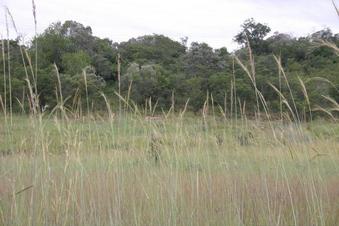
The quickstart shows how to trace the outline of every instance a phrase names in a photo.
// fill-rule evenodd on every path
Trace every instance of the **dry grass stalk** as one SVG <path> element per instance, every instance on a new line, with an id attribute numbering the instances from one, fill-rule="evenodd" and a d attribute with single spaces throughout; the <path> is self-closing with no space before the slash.
<path id="1" fill-rule="evenodd" d="M 338 16 L 339 16 L 339 10 L 334 1 L 335 0 L 332 0 L 333 5 L 336 11 Z"/>
<path id="2" fill-rule="evenodd" d="M 34 77 L 35 84 L 34 82 L 35 93 L 35 96 L 38 96 L 37 84 L 38 76 L 38 50 L 37 33 L 37 20 L 36 7 L 35 0 L 32 0 L 32 11 L 34 20 L 35 36 L 35 73 L 32 74 L 36 75 Z"/>
<path id="3" fill-rule="evenodd" d="M 298 111 L 294 97 L 293 93 L 291 88 L 286 74 L 282 66 L 281 59 L 281 58 L 274 55 L 274 58 L 277 64 L 278 68 L 281 72 L 282 74 L 289 91 L 292 101 L 295 112 L 294 114 L 296 115 L 297 122 L 301 123 Z M 287 100 L 285 97 L 285 102 L 287 102 Z M 279 93 L 281 93 L 280 90 Z M 290 107 L 289 104 L 288 107 Z"/>
<path id="4" fill-rule="evenodd" d="M 1 35 L 1 43 L 2 49 L 1 47 L 2 52 L 3 68 L 3 74 L 4 90 L 4 101 L 3 99 L 4 113 L 6 125 L 7 123 L 7 87 L 6 70 L 6 63 L 5 48 L 5 44 L 4 39 Z"/>
<path id="5" fill-rule="evenodd" d="M 256 80 L 255 75 L 255 69 L 253 69 L 254 65 L 254 61 L 253 56 L 250 56 L 251 73 L 249 70 L 241 61 L 238 57 L 235 57 L 235 58 L 237 62 L 246 73 L 246 74 L 249 78 L 254 88 L 256 98 L 257 110 L 257 119 L 261 118 L 260 117 L 260 113 L 259 98 L 258 93 L 260 92 L 257 88 Z M 249 50 L 249 54 L 251 55 L 253 53 Z M 250 50 L 250 47 L 248 47 L 249 48 Z"/>
<path id="6" fill-rule="evenodd" d="M 83 75 L 85 87 L 86 99 L 87 114 L 89 117 L 90 113 L 89 100 L 88 91 L 87 76 L 86 70 L 88 68 L 86 68 L 84 69 L 83 70 Z"/>
<path id="7" fill-rule="evenodd" d="M 180 114 L 180 115 L 181 120 L 184 116 L 187 110 L 190 99 L 186 99 L 188 100 L 186 102 L 183 110 Z"/>
<path id="8" fill-rule="evenodd" d="M 11 71 L 11 63 L 10 44 L 10 36 L 9 31 L 8 16 L 9 15 L 8 13 L 9 11 L 7 7 L 6 10 L 7 8 L 5 15 L 6 32 L 7 36 L 7 72 L 8 80 L 9 98 L 10 123 L 12 126 L 13 121 L 12 102 L 12 88 Z"/>
<path id="9" fill-rule="evenodd" d="M 115 114 L 111 109 L 110 103 L 109 102 L 104 93 L 101 93 L 101 95 L 104 99 L 106 104 L 106 106 L 109 116 L 110 121 L 113 122 L 115 115 Z"/>

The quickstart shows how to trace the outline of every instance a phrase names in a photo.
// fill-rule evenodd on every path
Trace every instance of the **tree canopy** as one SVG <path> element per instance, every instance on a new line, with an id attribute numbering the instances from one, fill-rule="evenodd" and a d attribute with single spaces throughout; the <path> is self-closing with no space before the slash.
<path id="1" fill-rule="evenodd" d="M 27 46 L 20 44 L 19 40 L 2 40 L 1 47 L 4 53 L 0 61 L 0 73 L 5 75 L 0 81 L 0 94 L 2 98 L 9 96 L 10 91 L 13 95 L 12 103 L 19 109 L 18 101 L 27 96 L 27 78 L 34 79 L 34 73 L 37 73 L 37 87 L 41 105 L 55 106 L 57 102 L 56 91 L 58 84 L 54 63 L 58 69 L 62 85 L 62 92 L 69 101 L 69 105 L 74 104 L 74 99 L 86 96 L 93 105 L 105 106 L 99 92 L 105 92 L 112 102 L 118 98 L 114 94 L 118 89 L 118 72 L 121 76 L 121 95 L 125 96 L 130 95 L 130 99 L 139 105 L 144 105 L 147 99 L 157 102 L 160 108 L 167 109 L 172 106 L 174 97 L 176 106 L 182 107 L 190 100 L 189 109 L 196 111 L 202 108 L 208 94 L 215 104 L 223 108 L 236 97 L 238 102 L 246 103 L 248 110 L 253 112 L 256 104 L 254 87 L 243 67 L 251 68 L 248 46 L 252 49 L 252 58 L 255 63 L 256 86 L 265 98 L 269 107 L 276 112 L 280 109 L 279 97 L 271 86 L 279 87 L 282 94 L 291 99 L 287 85 L 282 80 L 274 55 L 279 58 L 289 80 L 298 109 L 304 109 L 306 104 L 300 81 L 304 81 L 311 102 L 318 106 L 323 106 L 322 96 L 330 96 L 339 101 L 339 59 L 333 50 L 321 44 L 321 40 L 339 47 L 339 36 L 328 29 L 321 30 L 307 36 L 297 38 L 287 34 L 276 32 L 269 36 L 271 30 L 268 25 L 256 22 L 252 19 L 247 19 L 241 27 L 241 31 L 233 39 L 242 46 L 231 54 L 226 47 L 215 49 L 205 43 L 193 42 L 187 47 L 187 37 L 178 42 L 163 35 L 154 34 L 133 38 L 125 42 L 117 43 L 109 39 L 103 39 L 93 35 L 91 27 L 83 25 L 75 21 L 58 22 L 52 24 L 32 41 L 32 45 Z M 37 46 L 37 71 L 29 70 L 35 63 L 35 50 Z M 236 61 L 235 56 L 242 62 L 242 66 Z M 120 62 L 116 61 L 120 53 Z M 118 71 L 118 62 L 122 70 Z M 12 90 L 8 89 L 10 81 Z M 8 78 L 11 73 L 11 82 Z"/>

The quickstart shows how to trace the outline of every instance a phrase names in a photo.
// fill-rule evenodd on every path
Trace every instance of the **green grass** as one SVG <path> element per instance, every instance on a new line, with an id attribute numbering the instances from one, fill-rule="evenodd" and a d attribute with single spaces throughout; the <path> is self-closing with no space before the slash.
<path id="1" fill-rule="evenodd" d="M 0 225 L 162 225 L 336 225 L 339 221 L 339 146 L 338 134 L 339 125 L 323 121 L 317 121 L 300 127 L 272 122 L 277 139 L 274 139 L 272 130 L 267 122 L 225 120 L 209 116 L 206 124 L 201 117 L 191 116 L 181 118 L 174 115 L 165 120 L 157 121 L 147 121 L 140 117 L 127 115 L 123 117 L 116 117 L 113 122 L 101 117 L 63 121 L 59 119 L 46 117 L 41 120 L 24 116 L 13 117 L 13 126 L 2 124 L 0 128 Z"/>

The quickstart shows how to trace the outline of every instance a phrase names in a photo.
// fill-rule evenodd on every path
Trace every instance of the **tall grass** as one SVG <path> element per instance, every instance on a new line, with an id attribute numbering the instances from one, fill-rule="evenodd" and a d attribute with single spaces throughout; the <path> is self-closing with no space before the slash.
<path id="1" fill-rule="evenodd" d="M 314 121 L 310 124 L 301 120 L 287 76 L 281 64 L 279 57 L 275 57 L 279 73 L 279 80 L 284 80 L 289 90 L 290 97 L 285 97 L 281 90 L 281 81 L 278 87 L 271 85 L 280 98 L 281 105 L 286 104 L 286 113 L 281 106 L 281 115 L 291 115 L 292 119 L 285 121 L 274 121 L 265 98 L 256 85 L 255 61 L 249 45 L 249 68 L 238 57 L 234 58 L 229 108 L 220 108 L 223 116 L 216 114 L 212 95 L 207 94 L 201 117 L 187 113 L 189 99 L 183 109 L 174 109 L 174 92 L 171 110 L 161 116 L 156 116 L 157 102 L 151 99 L 146 100 L 145 109 L 141 109 L 130 100 L 131 84 L 126 98 L 117 90 L 116 95 L 119 100 L 119 114 L 114 114 L 111 103 L 104 93 L 100 94 L 106 103 L 107 113 L 101 114 L 91 110 L 88 96 L 86 68 L 83 73 L 87 114 L 82 114 L 81 92 L 74 97 L 72 109 L 64 105 L 70 97 L 64 97 L 58 68 L 55 64 L 57 106 L 49 112 L 41 112 L 39 105 L 37 85 L 37 71 L 27 51 L 21 50 L 25 71 L 31 109 L 30 116 L 10 114 L 12 126 L 0 126 L 0 139 L 7 142 L 0 142 L 0 225 L 171 225 L 303 225 L 336 226 L 339 221 L 339 142 L 339 125 L 326 121 Z M 256 120 L 247 119 L 246 102 L 238 98 L 235 68 L 236 61 L 247 74 L 256 94 L 257 114 Z M 311 115 L 312 110 L 306 84 L 300 79 L 300 85 Z M 4 96 L 4 114 L 0 116 L 0 120 L 7 120 L 6 96 Z M 333 105 L 333 109 L 338 110 L 338 104 L 331 97 L 323 97 Z M 2 53 L 5 60 L 5 46 L 2 42 Z M 260 108 L 265 113 L 266 119 L 260 116 Z M 33 0 L 33 11 L 36 25 L 36 12 Z M 10 79 L 9 74 L 4 73 L 4 81 Z M 4 71 L 11 65 L 4 63 Z M 230 117 L 226 117 L 228 110 Z"/>
<path id="2" fill-rule="evenodd" d="M 280 129 L 280 142 L 272 140 L 271 128 L 263 123 L 263 128 L 257 128 L 257 122 L 248 121 L 246 129 L 248 133 L 241 136 L 229 126 L 228 121 L 221 120 L 216 125 L 212 116 L 206 117 L 208 131 L 198 122 L 198 118 L 187 116 L 182 118 L 175 116 L 162 121 L 147 121 L 137 118 L 133 115 L 125 115 L 124 119 L 112 120 L 108 124 L 106 118 L 77 121 L 73 120 L 61 121 L 56 118 L 44 119 L 40 134 L 32 124 L 31 119 L 24 117 L 14 117 L 12 133 L 14 138 L 12 145 L 1 145 L 2 155 L 0 159 L 1 185 L 0 223 L 4 225 L 40 225 L 215 225 L 336 225 L 338 218 L 338 169 L 339 158 L 337 138 L 338 125 L 319 122 L 313 124 L 315 133 L 308 130 L 304 137 L 293 137 L 299 134 L 298 130 L 288 126 Z M 234 128 L 244 130 L 245 126 L 240 123 Z M 13 148 L 9 155 L 3 151 L 9 147 Z M 42 155 L 42 148 L 46 153 L 45 159 Z M 32 131 L 40 135 L 32 137 Z"/>
<path id="3" fill-rule="evenodd" d="M 6 69 L 6 65 L 5 48 L 5 42 L 3 37 L 1 37 L 2 55 L 3 65 L 3 77 L 4 89 L 3 104 L 3 111 L 5 120 L 5 124 L 7 124 L 7 86 Z"/>

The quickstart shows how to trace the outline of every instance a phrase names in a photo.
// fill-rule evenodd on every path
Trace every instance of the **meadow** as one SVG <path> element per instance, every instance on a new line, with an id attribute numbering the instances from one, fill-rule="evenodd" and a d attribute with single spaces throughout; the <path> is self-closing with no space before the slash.
<path id="1" fill-rule="evenodd" d="M 101 39 L 92 35 L 91 28 L 73 21 L 52 24 L 44 33 L 35 37 L 29 47 L 20 43 L 20 37 L 10 10 L 5 7 L 7 38 L 2 40 L 0 110 L 0 225 L 9 226 L 43 226 L 164 225 L 307 226 L 339 226 L 339 144 L 337 62 L 339 51 L 333 40 L 338 41 L 330 30 L 326 30 L 331 39 L 327 40 L 317 39 L 319 32 L 308 38 L 298 40 L 283 34 L 264 39 L 270 28 L 251 19 L 243 25 L 244 31 L 238 35 L 244 47 L 230 54 L 225 48 L 214 50 L 204 43 L 193 43 L 190 48 L 160 35 L 146 36 L 116 45 L 108 39 Z M 8 30 L 11 25 L 18 35 L 16 40 L 9 40 Z M 249 32 L 253 28 L 264 32 L 258 40 Z M 32 0 L 35 30 L 37 26 L 35 4 Z M 272 52 L 266 53 L 266 46 L 271 46 Z M 289 44 L 280 46 L 281 39 Z"/>
<path id="2" fill-rule="evenodd" d="M 51 114 L 30 117 L 17 115 L 6 119 L 2 116 L 0 121 L 8 121 L 0 125 L 0 225 L 6 225 L 159 225 L 334 225 L 338 225 L 339 218 L 339 125 L 330 121 L 321 120 L 305 123 L 295 123 L 278 120 L 274 121 L 247 119 L 246 117 L 230 119 L 211 114 L 202 116 L 182 112 L 160 117 L 146 117 L 135 114 L 127 114 L 104 116 L 94 115 L 75 118 L 62 117 Z"/>

